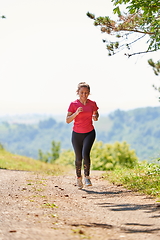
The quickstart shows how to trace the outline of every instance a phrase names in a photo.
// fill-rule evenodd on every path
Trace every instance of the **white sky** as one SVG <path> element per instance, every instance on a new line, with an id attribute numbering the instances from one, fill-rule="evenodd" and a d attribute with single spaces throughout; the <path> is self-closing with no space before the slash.
<path id="1" fill-rule="evenodd" d="M 159 106 L 158 95 L 152 87 L 152 84 L 158 82 L 158 77 L 155 76 L 150 66 L 148 66 L 147 59 L 152 58 L 156 60 L 159 53 L 142 56 L 136 56 L 129 59 L 121 53 L 112 57 L 108 57 L 108 53 L 102 41 L 105 36 L 97 28 L 93 26 L 93 21 L 86 16 L 86 12 L 96 13 L 96 16 L 112 15 L 112 1 L 102 0 L 0 0 L 0 15 L 5 15 L 7 19 L 0 19 L 0 115 L 7 114 L 41 113 L 60 114 L 66 114 L 69 103 L 77 98 L 76 91 L 79 82 L 85 81 L 91 85 L 91 94 L 90 99 L 95 100 L 100 108 L 99 112 L 104 114 L 119 108 L 125 110 L 142 107 L 151 106 Z"/>

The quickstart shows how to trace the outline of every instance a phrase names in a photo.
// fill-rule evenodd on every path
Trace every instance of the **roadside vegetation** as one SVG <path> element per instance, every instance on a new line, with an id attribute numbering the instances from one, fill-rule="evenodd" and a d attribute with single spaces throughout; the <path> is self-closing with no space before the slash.
<path id="1" fill-rule="evenodd" d="M 156 197 L 158 202 L 160 202 L 160 162 L 159 164 L 160 159 L 155 162 L 156 163 L 139 162 L 135 167 L 131 169 L 118 167 L 113 171 L 108 171 L 104 174 L 104 178 L 117 185 L 122 185 L 128 189 L 140 192 L 144 194 L 149 195 L 153 197 Z"/>
<path id="2" fill-rule="evenodd" d="M 37 172 L 54 175 L 58 175 L 64 173 L 66 170 L 66 166 L 64 169 L 64 167 L 57 164 L 46 163 L 38 160 L 35 160 L 31 158 L 14 154 L 11 153 L 6 151 L 3 147 L 1 143 L 0 145 L 0 169 L 16 170 L 29 171 Z"/>

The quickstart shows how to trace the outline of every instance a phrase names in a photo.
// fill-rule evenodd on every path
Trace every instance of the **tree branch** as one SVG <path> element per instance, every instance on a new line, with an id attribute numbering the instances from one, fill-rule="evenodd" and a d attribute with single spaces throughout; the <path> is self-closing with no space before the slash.
<path id="1" fill-rule="evenodd" d="M 127 44 L 128 46 L 136 42 L 142 38 L 145 37 L 145 33 L 144 35 L 134 40 L 134 41 Z M 119 48 L 124 47 L 122 46 L 126 46 L 126 44 L 122 44 L 124 45 L 119 46 Z"/>
<path id="2" fill-rule="evenodd" d="M 130 57 L 134 55 L 147 53 L 154 52 L 158 50 L 151 50 L 149 51 L 140 52 L 129 54 L 127 54 L 125 53 L 126 56 Z"/>
<path id="3" fill-rule="evenodd" d="M 144 34 L 153 35 L 156 33 L 152 32 L 154 33 L 150 32 L 146 32 L 134 29 L 121 29 L 121 32 L 122 31 L 126 31 L 139 33 Z M 120 30 L 116 31 L 119 32 Z M 113 28 L 112 27 L 112 29 L 113 29 Z"/>

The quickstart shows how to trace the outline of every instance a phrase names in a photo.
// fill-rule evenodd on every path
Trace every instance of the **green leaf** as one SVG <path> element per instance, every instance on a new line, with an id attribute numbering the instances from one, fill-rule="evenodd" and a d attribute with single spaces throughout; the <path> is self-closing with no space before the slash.
<path id="1" fill-rule="evenodd" d="M 120 17 L 121 13 L 120 9 L 121 8 L 117 7 L 113 9 L 113 13 L 116 14 L 118 14 Z"/>

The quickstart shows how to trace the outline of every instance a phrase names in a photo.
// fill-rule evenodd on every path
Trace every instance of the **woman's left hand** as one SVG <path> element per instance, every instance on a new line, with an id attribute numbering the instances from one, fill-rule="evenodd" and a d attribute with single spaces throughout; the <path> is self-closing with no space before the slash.
<path id="1" fill-rule="evenodd" d="M 92 117 L 92 118 L 94 121 L 98 121 L 98 119 L 99 115 L 97 111 L 94 111 Z"/>
<path id="2" fill-rule="evenodd" d="M 94 121 L 98 121 L 98 117 L 95 115 L 93 115 L 92 118 Z"/>

